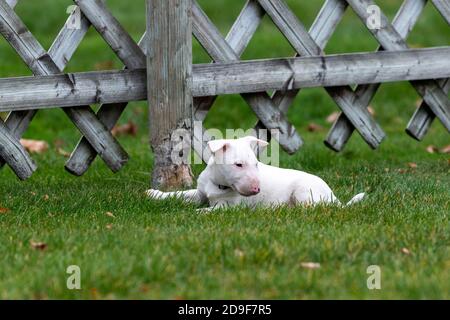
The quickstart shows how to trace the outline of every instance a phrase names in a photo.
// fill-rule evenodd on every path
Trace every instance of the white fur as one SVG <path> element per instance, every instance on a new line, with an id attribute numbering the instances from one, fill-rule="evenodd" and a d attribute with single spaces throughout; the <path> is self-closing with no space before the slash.
<path id="1" fill-rule="evenodd" d="M 229 206 L 244 205 L 253 207 L 257 205 L 274 206 L 286 204 L 291 205 L 301 204 L 306 205 L 312 205 L 320 203 L 332 203 L 340 205 L 339 201 L 335 196 L 329 186 L 319 177 L 300 171 L 275 167 L 263 164 L 257 160 L 254 150 L 257 145 L 266 146 L 267 142 L 251 137 L 246 137 L 241 139 L 229 140 L 213 140 L 208 145 L 213 155 L 210 159 L 208 165 L 198 178 L 197 189 L 174 192 L 166 192 L 150 189 L 146 193 L 150 198 L 163 199 L 170 197 L 179 197 L 200 204 L 209 204 L 209 210 Z M 350 205 L 360 201 L 364 198 L 364 193 L 360 193 L 351 199 L 346 205 Z M 225 190 L 218 186 L 226 186 Z"/>

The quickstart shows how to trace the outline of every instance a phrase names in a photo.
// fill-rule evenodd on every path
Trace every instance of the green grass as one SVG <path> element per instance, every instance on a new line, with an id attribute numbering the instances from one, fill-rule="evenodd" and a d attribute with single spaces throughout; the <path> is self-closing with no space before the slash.
<path id="1" fill-rule="evenodd" d="M 120 122 L 134 121 L 139 127 L 138 137 L 127 136 L 118 138 L 132 158 L 129 163 L 119 174 L 112 174 L 99 159 L 82 178 L 71 177 L 63 168 L 66 159 L 56 152 L 55 144 L 63 143 L 64 150 L 71 151 L 80 136 L 60 109 L 40 111 L 24 136 L 48 141 L 52 147 L 46 154 L 33 156 L 40 168 L 27 182 L 19 182 L 8 167 L 1 171 L 0 208 L 9 208 L 8 212 L 0 214 L 0 298 L 143 298 L 306 298 L 366 298 L 370 299 L 409 298 L 450 298 L 449 214 L 450 210 L 450 164 L 448 155 L 426 153 L 427 145 L 446 146 L 450 141 L 448 132 L 436 120 L 424 141 L 419 144 L 404 133 L 404 129 L 415 108 L 418 96 L 408 83 L 383 85 L 372 104 L 377 119 L 389 136 L 377 151 L 371 151 L 356 133 L 343 153 L 336 154 L 325 147 L 322 142 L 330 125 L 324 121 L 326 116 L 338 108 L 322 89 L 303 90 L 289 112 L 289 118 L 305 140 L 305 146 L 294 156 L 281 155 L 281 165 L 314 173 L 324 178 L 343 202 L 358 192 L 365 191 L 369 196 L 364 202 L 349 208 L 324 207 L 265 210 L 232 209 L 208 214 L 198 214 L 193 206 L 174 201 L 156 202 L 144 198 L 143 191 L 149 186 L 152 158 L 148 144 L 146 103 L 131 103 Z M 21 1 L 17 11 L 40 41 L 48 48 L 65 19 L 65 9 L 72 1 Z M 238 95 L 219 98 L 207 120 L 206 126 L 218 128 L 250 128 L 256 118 Z M 373 50 L 377 44 L 349 10 L 327 48 L 328 53 Z M 85 71 L 112 64 L 113 68 L 121 68 L 120 64 L 98 35 L 91 30 L 68 66 L 69 71 Z M 244 59 L 291 56 L 293 51 L 267 18 L 244 54 Z M 408 41 L 415 46 L 449 45 L 450 31 L 442 19 L 429 4 Z M 145 25 L 144 0 L 130 2 L 109 0 L 112 11 L 137 40 Z M 232 24 L 244 1 L 201 0 L 201 4 L 224 34 Z M 31 74 L 4 40 L 0 40 L 0 77 Z M 310 25 L 322 1 L 287 1 L 306 25 Z M 82 275 L 80 292 L 66 289 L 66 267 L 79 264 Z M 382 269 L 382 290 L 368 290 L 366 268 L 374 263 Z M 391 19 L 402 1 L 378 1 Z M 195 42 L 195 62 L 207 62 L 208 58 Z M 320 269 L 308 270 L 299 265 L 309 261 L 321 263 Z M 322 131 L 308 132 L 306 128 L 311 121 L 325 127 Z M 47 243 L 47 250 L 32 249 L 30 241 Z M 408 168 L 410 161 L 418 164 L 416 169 Z M 194 166 L 197 175 L 203 166 Z M 404 254 L 401 248 L 407 248 L 411 254 Z"/>

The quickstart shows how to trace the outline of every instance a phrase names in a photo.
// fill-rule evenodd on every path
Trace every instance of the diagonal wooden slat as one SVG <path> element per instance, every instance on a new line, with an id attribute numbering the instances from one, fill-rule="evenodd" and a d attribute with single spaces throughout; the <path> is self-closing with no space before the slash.
<path id="1" fill-rule="evenodd" d="M 303 56 L 322 55 L 322 50 L 315 42 L 297 18 L 282 0 L 259 0 L 260 3 L 283 34 L 299 54 Z M 376 148 L 384 138 L 385 134 L 379 125 L 373 119 L 367 109 L 353 104 L 355 98 L 355 94 L 349 86 L 342 86 L 340 87 L 327 87 L 325 88 L 328 93 L 346 115 L 352 124 L 356 127 L 363 138 L 372 148 Z M 325 77 L 324 73 L 316 75 L 319 77 Z"/>
<path id="2" fill-rule="evenodd" d="M 0 121 L 0 155 L 12 169 L 19 179 L 24 180 L 30 177 L 36 169 L 36 165 L 24 148 L 20 143 L 18 139 L 11 134 L 6 126 L 3 121 Z"/>
<path id="3" fill-rule="evenodd" d="M 423 80 L 419 81 L 411 81 L 411 83 L 416 90 L 422 97 L 432 111 L 440 120 L 446 129 L 450 132 L 450 101 L 446 94 L 435 80 Z M 408 46 L 401 36 L 389 22 L 385 15 L 381 11 L 380 15 L 382 28 L 378 30 L 369 30 L 383 47 L 386 50 L 403 50 L 408 49 Z M 363 22 L 368 18 L 367 8 L 372 5 L 375 5 L 372 0 L 346 0 Z"/>
<path id="4" fill-rule="evenodd" d="M 144 35 L 137 46 L 134 41 L 116 19 L 115 19 L 102 1 L 88 1 L 78 0 L 74 2 L 79 5 L 83 15 L 86 15 L 89 21 L 113 50 L 128 69 L 145 68 L 146 65 L 145 48 L 138 47 L 145 44 Z M 86 172 L 95 159 L 97 154 L 96 150 L 92 147 L 86 137 L 82 137 L 65 165 L 66 170 L 75 175 L 80 176 Z M 111 130 L 117 122 L 128 104 L 129 103 L 116 103 L 114 104 L 108 104 L 100 106 L 97 115 L 101 122 L 105 125 L 108 130 Z"/>
<path id="5" fill-rule="evenodd" d="M 302 141 L 296 132 L 294 127 L 287 122 L 283 114 L 275 107 L 267 93 L 247 93 L 241 95 L 244 99 L 251 107 L 259 119 L 262 121 L 266 128 L 279 131 L 279 144 L 289 153 L 294 153 L 301 145 Z M 195 36 L 209 54 L 215 61 L 220 62 L 239 61 L 238 56 L 225 40 L 217 29 L 194 0 L 192 12 L 193 22 L 193 31 Z"/>
<path id="6" fill-rule="evenodd" d="M 348 5 L 345 1 L 337 0 L 327 0 L 324 4 L 312 25 L 309 31 L 311 37 L 317 44 L 321 50 L 323 50 L 331 37 L 342 18 Z M 281 91 L 275 91 L 272 96 L 272 100 L 278 107 L 283 114 L 287 114 L 289 108 L 300 91 L 300 89 L 295 90 Z M 263 126 L 262 122 L 257 122 L 256 129 L 264 127 Z M 299 57 L 298 52 L 294 57 Z"/>
<path id="7" fill-rule="evenodd" d="M 393 21 L 393 26 L 404 39 L 406 39 L 418 20 L 428 0 L 405 0 L 396 15 Z M 327 137 L 324 142 L 327 146 L 336 151 L 341 151 L 348 141 L 354 131 L 354 127 L 352 124 L 342 112 L 333 125 Z M 367 108 L 378 90 L 381 84 L 371 84 L 369 85 L 360 85 L 355 90 L 356 98 L 354 104 L 359 105 L 363 108 Z M 382 50 L 380 46 L 377 51 Z"/>
<path id="8" fill-rule="evenodd" d="M 432 110 L 428 106 L 428 104 L 424 100 L 419 107 L 415 112 L 413 116 L 409 122 L 407 126 L 406 131 L 409 135 L 419 141 L 423 139 L 435 118 L 436 117 Z M 441 79 L 437 82 L 444 92 L 448 94 L 450 90 L 450 79 Z"/>
<path id="9" fill-rule="evenodd" d="M 60 73 L 60 71 L 48 53 L 42 47 L 32 35 L 20 19 L 11 8 L 2 0 L 0 3 L 0 30 L 5 38 L 21 57 L 35 75 L 47 75 Z M 64 111 L 81 132 L 83 133 L 95 148 L 105 162 L 113 171 L 117 171 L 127 162 L 128 156 L 112 135 L 97 118 L 89 106 L 81 106 L 72 108 L 65 108 Z"/>
<path id="10" fill-rule="evenodd" d="M 58 66 L 59 70 L 63 71 L 66 65 L 71 58 L 89 28 L 90 24 L 83 14 L 81 17 L 79 29 L 68 28 L 68 22 L 72 20 L 75 13 L 72 13 L 67 20 L 66 23 L 59 33 L 49 50 L 49 55 Z M 16 111 L 9 114 L 6 120 L 6 124 L 10 132 L 18 139 L 21 137 L 28 127 L 38 110 L 27 110 L 25 111 Z M 0 158 L 0 167 L 4 166 L 4 161 Z"/>
<path id="11" fill-rule="evenodd" d="M 15 174 L 22 180 L 29 178 L 37 168 L 34 162 L 18 140 L 19 138 L 0 118 L 0 168 L 7 162 Z M 12 8 L 16 7 L 18 0 L 9 0 L 6 3 Z"/>
<path id="12" fill-rule="evenodd" d="M 432 0 L 432 2 L 436 8 L 441 13 L 442 17 L 446 20 L 447 24 L 449 24 L 450 26 L 450 1 L 446 0 Z"/>
<path id="13" fill-rule="evenodd" d="M 265 13 L 257 1 L 253 0 L 248 0 L 230 30 L 225 39 L 238 56 L 240 57 L 252 38 L 263 18 Z M 211 155 L 207 144 L 211 139 L 205 130 L 202 125 L 198 129 L 199 123 L 203 122 L 208 112 L 218 96 L 212 96 L 210 97 L 200 97 L 194 98 L 194 119 L 196 123 L 193 134 L 194 143 L 193 144 L 194 151 L 198 154 L 205 163 L 207 164 Z"/>
<path id="14" fill-rule="evenodd" d="M 422 140 L 428 131 L 435 117 L 436 117 L 434 113 L 425 101 L 423 101 L 419 108 L 415 112 L 408 124 L 406 128 L 406 132 L 412 137 L 418 140 Z M 450 23 L 450 2 L 446 0 L 436 0 L 432 2 L 436 8 L 446 20 L 449 25 Z M 448 94 L 449 90 L 448 89 L 449 82 L 447 78 L 447 80 L 439 80 L 438 82 L 443 91 Z"/>

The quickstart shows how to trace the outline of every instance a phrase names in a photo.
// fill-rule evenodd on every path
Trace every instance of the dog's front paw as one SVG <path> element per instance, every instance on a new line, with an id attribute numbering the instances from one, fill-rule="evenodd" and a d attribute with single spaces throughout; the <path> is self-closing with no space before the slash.
<path id="1" fill-rule="evenodd" d="M 154 199 L 161 199 L 163 196 L 163 192 L 158 190 L 152 189 L 150 189 L 145 192 L 145 193 L 147 197 Z"/>

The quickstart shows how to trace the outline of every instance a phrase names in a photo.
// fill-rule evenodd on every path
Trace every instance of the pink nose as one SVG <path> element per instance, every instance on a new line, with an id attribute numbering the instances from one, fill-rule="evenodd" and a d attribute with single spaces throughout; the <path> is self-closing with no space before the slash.
<path id="1" fill-rule="evenodd" d="M 258 185 L 254 185 L 253 187 L 252 185 L 251 192 L 255 194 L 256 194 L 260 192 L 260 187 Z"/>

